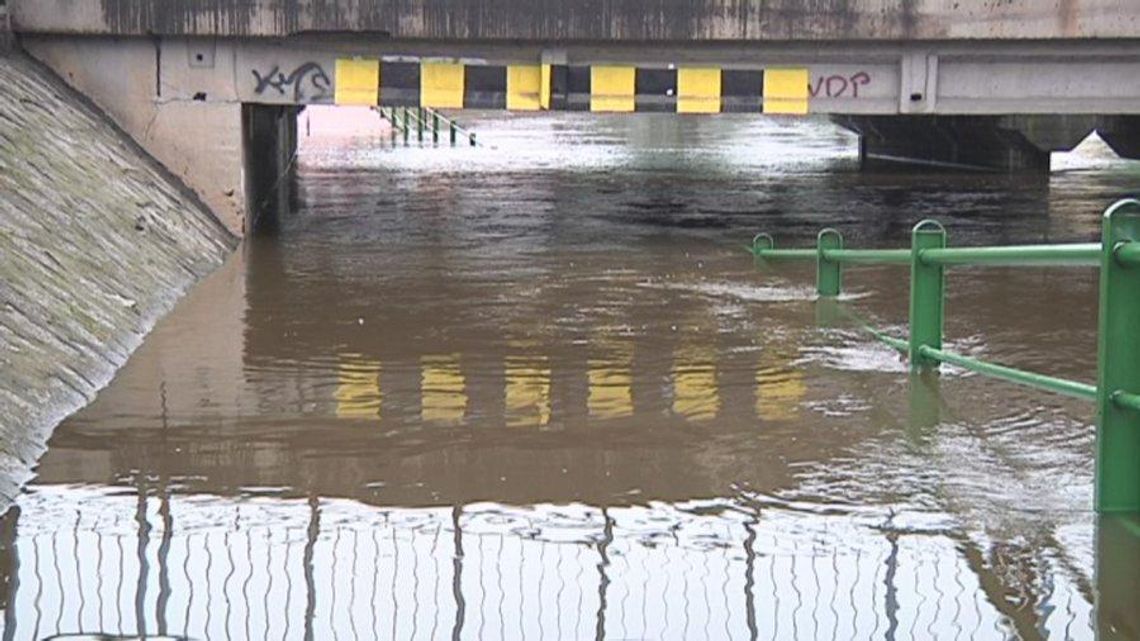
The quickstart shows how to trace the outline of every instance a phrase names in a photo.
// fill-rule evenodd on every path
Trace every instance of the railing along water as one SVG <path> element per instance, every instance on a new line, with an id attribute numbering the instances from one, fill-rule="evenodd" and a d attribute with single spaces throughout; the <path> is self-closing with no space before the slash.
<path id="1" fill-rule="evenodd" d="M 923 220 L 913 227 L 910 249 L 845 249 L 842 235 L 833 228 L 820 231 L 815 249 L 777 249 L 772 235 L 757 233 L 750 248 L 755 258 L 764 260 L 803 259 L 816 261 L 817 291 L 821 297 L 836 297 L 842 290 L 843 264 L 910 264 L 909 329 L 906 339 L 894 338 L 867 326 L 876 337 L 907 355 L 912 371 L 938 367 L 943 362 L 992 377 L 1097 402 L 1096 509 L 1101 512 L 1140 512 L 1140 200 L 1128 199 L 1113 204 L 1104 213 L 1101 243 L 976 247 L 948 247 L 946 229 L 935 220 Z M 1093 385 L 1000 365 L 946 351 L 942 347 L 946 267 L 960 265 L 989 266 L 1095 266 L 1100 268 L 1097 385 Z"/>
<path id="2" fill-rule="evenodd" d="M 450 145 L 455 146 L 459 135 L 467 139 L 470 146 L 477 146 L 476 134 L 466 129 L 453 120 L 448 118 L 435 109 L 422 107 L 374 107 L 375 111 L 392 125 L 392 136 L 394 140 L 398 133 L 402 134 L 404 142 L 408 142 L 413 120 L 417 133 L 418 142 L 422 143 L 424 139 L 425 128 L 430 127 L 432 142 L 438 144 L 441 124 L 448 127 Z"/>

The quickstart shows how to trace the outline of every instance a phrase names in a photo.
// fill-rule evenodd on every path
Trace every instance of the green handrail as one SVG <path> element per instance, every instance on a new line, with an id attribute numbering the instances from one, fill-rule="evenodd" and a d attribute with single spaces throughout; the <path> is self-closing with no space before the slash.
<path id="1" fill-rule="evenodd" d="M 409 121 L 415 121 L 418 142 L 423 143 L 425 128 L 429 126 L 433 143 L 439 143 L 439 130 L 441 122 L 449 128 L 449 141 L 453 147 L 457 142 L 457 134 L 462 134 L 468 141 L 471 146 L 478 146 L 475 132 L 468 130 L 436 110 L 431 108 L 417 107 L 374 107 L 378 114 L 393 125 L 393 135 L 397 131 L 402 132 L 404 141 L 408 141 L 410 128 Z"/>
<path id="2" fill-rule="evenodd" d="M 923 345 L 919 348 L 923 355 L 930 359 L 951 364 L 972 371 L 1009 381 L 1092 401 L 1096 399 L 1098 389 L 1093 385 L 1002 366 Z"/>
<path id="3" fill-rule="evenodd" d="M 1009 266 L 1039 267 L 1044 266 L 1100 266 L 1102 249 L 1100 243 L 1075 243 L 1014 246 L 1009 247 L 991 246 L 933 249 L 922 250 L 919 257 L 922 263 L 944 265 Z M 822 253 L 826 260 L 846 264 L 909 264 L 912 259 L 912 251 L 908 249 L 779 249 L 753 246 L 753 255 L 763 259 L 815 259 Z M 1118 257 L 1140 265 L 1140 244 L 1128 248 L 1127 244 L 1118 250 Z"/>
<path id="4" fill-rule="evenodd" d="M 1111 396 L 1112 401 L 1120 408 L 1133 410 L 1140 413 L 1140 395 L 1128 393 L 1119 390 Z"/>
<path id="5" fill-rule="evenodd" d="M 1140 242 L 1132 241 L 1119 243 L 1114 249 L 1114 256 L 1120 263 L 1126 266 L 1140 266 Z"/>
<path id="6" fill-rule="evenodd" d="M 819 232 L 815 249 L 777 249 L 771 235 L 757 233 L 749 249 L 756 259 L 815 259 L 818 294 L 821 300 L 839 295 L 842 288 L 842 264 L 910 264 L 909 332 L 906 340 L 890 337 L 858 319 L 858 324 L 882 341 L 908 355 L 912 371 L 935 367 L 944 362 L 989 376 L 1097 402 L 1096 509 L 1102 512 L 1140 512 L 1140 395 L 1124 389 L 1140 389 L 1140 268 L 1140 199 L 1118 201 L 1104 212 L 1101 243 L 1048 244 L 1015 246 L 946 247 L 947 231 L 937 221 L 925 220 L 913 227 L 910 249 L 857 250 L 844 248 L 842 234 L 831 228 Z M 942 350 L 945 292 L 944 267 L 959 265 L 990 266 L 1096 266 L 1100 268 L 1097 385 L 1092 385 L 991 363 Z"/>
<path id="7" fill-rule="evenodd" d="M 921 251 L 919 258 L 925 263 L 947 265 L 1026 266 L 1063 265 L 1077 265 L 1100 266 L 1102 250 L 1099 243 L 1078 243 L 1076 244 L 1055 244 L 1002 247 L 981 247 L 930 249 Z"/>

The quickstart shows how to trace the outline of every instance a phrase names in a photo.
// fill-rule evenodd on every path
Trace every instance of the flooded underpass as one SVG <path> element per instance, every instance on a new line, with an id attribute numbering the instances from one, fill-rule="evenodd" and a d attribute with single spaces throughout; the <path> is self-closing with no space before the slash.
<path id="1" fill-rule="evenodd" d="M 1093 513 L 1094 404 L 985 379 L 947 366 L 940 376 L 912 377 L 894 352 L 847 320 L 823 318 L 810 265 L 755 266 L 745 247 L 757 231 L 773 232 L 781 246 L 810 246 L 819 227 L 838 226 L 852 247 L 906 247 L 915 221 L 938 217 L 956 245 L 1096 241 L 1104 206 L 1135 189 L 1140 169 L 1093 144 L 1061 158 L 1049 178 L 859 173 L 856 139 L 824 121 L 658 115 L 516 117 L 463 113 L 481 146 L 407 146 L 384 135 L 305 137 L 297 163 L 297 206 L 267 235 L 255 237 L 162 322 L 96 402 L 58 428 L 33 482 L 0 524 L 4 639 L 41 639 L 62 634 L 163 635 L 204 639 L 1136 639 L 1140 553 L 1134 524 Z M 961 353 L 1092 383 L 1096 376 L 1097 271 L 1093 268 L 955 269 L 948 278 L 946 343 Z M 905 266 L 849 268 L 840 307 L 899 337 L 906 332 L 908 277 Z"/>

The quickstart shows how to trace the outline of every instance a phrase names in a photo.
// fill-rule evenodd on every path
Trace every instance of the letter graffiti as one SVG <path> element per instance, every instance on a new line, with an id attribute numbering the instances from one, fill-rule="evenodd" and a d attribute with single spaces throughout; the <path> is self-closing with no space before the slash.
<path id="1" fill-rule="evenodd" d="M 823 96 L 831 98 L 847 97 L 859 98 L 859 88 L 871 83 L 871 76 L 865 71 L 860 71 L 848 76 L 834 74 L 826 76 L 818 76 L 809 87 L 810 97 L 818 97 Z"/>
<path id="2" fill-rule="evenodd" d="M 269 88 L 275 89 L 280 96 L 285 96 L 287 88 L 292 87 L 292 98 L 294 102 L 307 102 L 320 100 L 329 96 L 332 81 L 320 65 L 314 62 L 308 62 L 297 67 L 288 75 L 280 71 L 279 66 L 275 64 L 270 71 L 263 75 L 256 70 L 250 70 L 256 79 L 255 93 L 261 95 Z"/>

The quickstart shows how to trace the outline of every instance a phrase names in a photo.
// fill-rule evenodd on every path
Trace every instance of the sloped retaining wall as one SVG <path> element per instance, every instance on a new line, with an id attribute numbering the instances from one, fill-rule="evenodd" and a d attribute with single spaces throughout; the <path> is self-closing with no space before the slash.
<path id="1" fill-rule="evenodd" d="M 220 265 L 237 243 L 198 201 L 83 99 L 44 68 L 20 55 L 0 56 L 0 510 L 6 507 L 26 482 L 55 425 L 85 404 L 107 383 L 157 321 L 199 279 Z"/>

